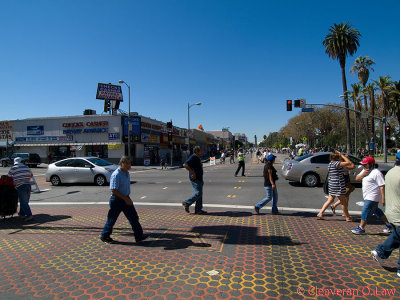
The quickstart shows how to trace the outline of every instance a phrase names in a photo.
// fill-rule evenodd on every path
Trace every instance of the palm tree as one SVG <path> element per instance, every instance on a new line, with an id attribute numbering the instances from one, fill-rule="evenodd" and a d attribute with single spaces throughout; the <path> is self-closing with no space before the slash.
<path id="1" fill-rule="evenodd" d="M 358 78 L 360 83 L 365 87 L 369 77 L 369 70 L 374 71 L 374 70 L 371 66 L 376 63 L 373 60 L 367 56 L 361 56 L 357 58 L 356 59 L 353 66 L 351 67 L 350 72 L 353 73 L 357 72 Z"/>
<path id="2" fill-rule="evenodd" d="M 373 83 L 369 83 L 369 84 L 365 86 L 364 90 L 369 94 L 370 102 L 370 115 L 374 116 L 375 112 L 375 95 L 376 85 Z M 375 122 L 374 118 L 371 118 L 370 123 L 370 132 L 371 142 L 375 143 Z M 373 154 L 372 152 L 371 155 Z"/>
<path id="3" fill-rule="evenodd" d="M 265 134 L 263 137 L 263 140 L 266 140 L 267 138 L 267 136 Z"/>
<path id="4" fill-rule="evenodd" d="M 351 147 L 350 122 L 349 110 L 348 97 L 346 93 L 347 89 L 347 86 L 345 70 L 346 59 L 347 55 L 352 55 L 356 52 L 359 45 L 359 39 L 361 36 L 360 32 L 352 27 L 351 23 L 343 23 L 335 24 L 329 28 L 330 33 L 326 35 L 323 44 L 326 48 L 325 53 L 333 59 L 338 59 L 340 64 L 342 75 L 342 81 L 346 113 L 347 142 L 347 153 L 350 153 Z"/>
<path id="5" fill-rule="evenodd" d="M 380 99 L 382 103 L 383 111 L 383 117 L 387 119 L 389 105 L 388 104 L 389 95 L 392 88 L 392 86 L 393 82 L 389 79 L 391 79 L 391 76 L 380 76 L 378 80 L 374 80 L 375 83 L 380 91 Z"/>
<path id="6" fill-rule="evenodd" d="M 389 109 L 392 115 L 395 115 L 397 119 L 399 124 L 400 124 L 400 79 L 398 82 L 394 82 L 393 88 L 390 94 L 389 101 Z"/>

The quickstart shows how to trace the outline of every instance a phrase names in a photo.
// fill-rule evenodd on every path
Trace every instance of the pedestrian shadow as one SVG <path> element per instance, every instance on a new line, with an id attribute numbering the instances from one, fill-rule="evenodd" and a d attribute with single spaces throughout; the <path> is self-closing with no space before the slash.
<path id="1" fill-rule="evenodd" d="M 45 226 L 40 226 L 50 222 L 55 222 L 72 218 L 71 216 L 65 215 L 57 215 L 39 214 L 35 214 L 33 219 L 29 221 L 25 221 L 25 220 L 19 217 L 12 217 L 0 219 L 0 230 L 17 230 L 9 234 L 14 234 L 27 229 L 31 230 L 33 229 L 37 229 L 44 230 L 42 229 L 50 230 L 53 228 L 60 228 L 57 226 L 53 227 Z M 61 228 L 65 231 L 65 226 Z"/>
<path id="2" fill-rule="evenodd" d="M 304 244 L 305 243 L 294 242 L 289 236 L 281 235 L 272 235 L 262 236 L 258 235 L 258 228 L 256 227 L 241 226 L 231 225 L 222 225 L 218 226 L 196 226 L 191 229 L 191 232 L 198 234 L 200 237 L 204 235 L 210 236 L 214 236 L 214 238 L 225 244 L 240 245 L 270 245 L 293 246 Z"/>
<path id="3" fill-rule="evenodd" d="M 222 212 L 208 212 L 207 215 L 210 216 L 217 216 L 234 217 L 249 217 L 253 215 L 251 212 L 235 211 L 226 211 Z"/>

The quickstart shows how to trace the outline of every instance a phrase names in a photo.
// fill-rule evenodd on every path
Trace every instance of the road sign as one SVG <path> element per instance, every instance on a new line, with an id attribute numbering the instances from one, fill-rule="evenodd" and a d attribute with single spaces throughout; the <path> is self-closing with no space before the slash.
<path id="1" fill-rule="evenodd" d="M 314 108 L 310 107 L 312 108 L 302 108 L 302 112 L 314 112 Z"/>

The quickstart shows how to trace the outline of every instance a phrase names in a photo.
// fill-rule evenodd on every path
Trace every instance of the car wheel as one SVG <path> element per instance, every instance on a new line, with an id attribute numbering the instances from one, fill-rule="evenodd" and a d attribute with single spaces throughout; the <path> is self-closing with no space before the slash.
<path id="1" fill-rule="evenodd" d="M 314 187 L 318 185 L 319 181 L 319 180 L 318 176 L 314 173 L 309 173 L 305 175 L 303 181 L 304 184 L 309 187 Z"/>
<path id="2" fill-rule="evenodd" d="M 59 177 L 57 175 L 53 175 L 52 177 L 51 175 L 50 181 L 53 186 L 57 186 L 61 185 L 61 181 Z"/>
<path id="3" fill-rule="evenodd" d="M 102 186 L 106 184 L 107 182 L 106 178 L 102 175 L 97 175 L 95 178 L 95 184 L 99 186 Z"/>
<path id="4" fill-rule="evenodd" d="M 6 161 L 2 161 L 2 167 L 7 167 L 7 162 Z"/>

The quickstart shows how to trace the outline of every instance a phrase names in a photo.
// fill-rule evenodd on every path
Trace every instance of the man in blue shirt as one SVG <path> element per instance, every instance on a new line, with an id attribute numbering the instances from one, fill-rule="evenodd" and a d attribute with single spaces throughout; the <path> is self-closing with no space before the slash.
<path id="1" fill-rule="evenodd" d="M 123 212 L 133 229 L 136 242 L 144 241 L 148 236 L 143 234 L 142 228 L 139 222 L 139 218 L 132 201 L 130 197 L 130 178 L 129 171 L 131 167 L 131 161 L 127 156 L 123 156 L 120 160 L 119 165 L 121 166 L 116 170 L 115 170 L 111 176 L 110 183 L 110 189 L 112 193 L 110 200 L 110 209 L 108 213 L 107 220 L 101 235 L 101 240 L 106 243 L 112 244 L 115 241 L 110 237 L 113 227 L 115 224 L 121 211 Z"/>
<path id="2" fill-rule="evenodd" d="M 202 210 L 203 206 L 202 202 L 203 188 L 203 166 L 200 158 L 202 155 L 202 149 L 197 145 L 194 149 L 194 153 L 189 158 L 182 166 L 189 171 L 189 178 L 193 187 L 194 193 L 191 197 L 181 203 L 187 213 L 190 213 L 189 206 L 195 202 L 196 202 L 195 209 L 195 214 L 207 214 L 207 211 Z"/>

